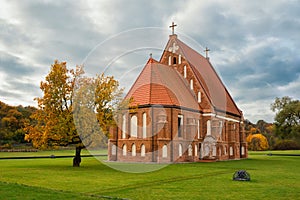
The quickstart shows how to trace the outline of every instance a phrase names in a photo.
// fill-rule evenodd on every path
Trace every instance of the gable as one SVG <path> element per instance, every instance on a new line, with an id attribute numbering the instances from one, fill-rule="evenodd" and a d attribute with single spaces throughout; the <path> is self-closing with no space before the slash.
<path id="1" fill-rule="evenodd" d="M 199 106 L 193 93 L 189 88 L 187 82 L 177 71 L 170 67 L 162 64 L 150 58 L 146 65 L 129 91 L 125 98 L 128 99 L 132 97 L 133 99 L 133 105 L 160 105 L 177 106 L 191 109 L 195 110 L 199 110 Z"/>
<path id="2" fill-rule="evenodd" d="M 174 65 L 170 63 L 170 60 L 165 60 L 172 56 L 174 57 L 184 59 L 188 64 L 197 82 L 201 87 L 205 96 L 207 97 L 210 104 L 211 110 L 220 111 L 233 114 L 238 116 L 242 116 L 242 112 L 238 108 L 224 85 L 211 64 L 208 59 L 207 59 L 197 52 L 188 46 L 178 39 L 176 35 L 171 35 L 164 52 L 159 62 L 167 62 L 175 67 L 178 63 Z M 171 60 L 172 63 L 172 57 Z"/>

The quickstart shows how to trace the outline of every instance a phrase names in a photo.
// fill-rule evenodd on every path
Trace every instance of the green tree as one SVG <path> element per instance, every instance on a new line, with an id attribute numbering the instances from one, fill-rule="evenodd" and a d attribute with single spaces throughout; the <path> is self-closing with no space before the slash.
<path id="1" fill-rule="evenodd" d="M 297 141 L 299 144 L 300 140 L 300 101 L 298 100 L 293 100 L 292 98 L 288 97 L 283 97 L 281 98 L 276 98 L 274 102 L 271 106 L 272 111 L 276 112 L 275 121 L 275 125 L 274 127 L 276 135 L 280 137 L 282 139 L 291 139 Z"/>

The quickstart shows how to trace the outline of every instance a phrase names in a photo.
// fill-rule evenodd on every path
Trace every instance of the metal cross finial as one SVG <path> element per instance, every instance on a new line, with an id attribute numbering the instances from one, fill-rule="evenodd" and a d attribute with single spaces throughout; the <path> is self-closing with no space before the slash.
<path id="1" fill-rule="evenodd" d="M 168 27 L 171 28 L 172 28 L 172 35 L 174 35 L 174 28 L 178 25 L 173 22 L 171 23 L 173 24 Z"/>
<path id="2" fill-rule="evenodd" d="M 210 50 L 210 48 L 209 50 L 207 46 L 206 49 L 204 51 L 206 54 L 206 58 L 208 58 L 208 53 Z"/>

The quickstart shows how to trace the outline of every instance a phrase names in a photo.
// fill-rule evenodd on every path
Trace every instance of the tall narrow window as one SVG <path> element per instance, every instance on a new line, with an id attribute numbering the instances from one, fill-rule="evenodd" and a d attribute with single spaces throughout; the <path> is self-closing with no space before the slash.
<path id="1" fill-rule="evenodd" d="M 122 139 L 125 139 L 126 135 L 126 115 L 123 115 L 122 124 Z"/>
<path id="2" fill-rule="evenodd" d="M 181 55 L 179 55 L 178 64 L 181 64 Z"/>
<path id="3" fill-rule="evenodd" d="M 179 144 L 178 151 L 179 149 L 179 156 L 182 156 L 182 144 Z"/>
<path id="4" fill-rule="evenodd" d="M 223 123 L 222 121 L 219 121 L 219 134 L 222 135 Z"/>
<path id="5" fill-rule="evenodd" d="M 193 84 L 193 79 L 191 79 L 190 82 L 190 89 L 193 90 L 194 89 Z"/>
<path id="6" fill-rule="evenodd" d="M 244 155 L 245 153 L 245 147 L 243 145 L 241 148 L 241 154 Z"/>
<path id="7" fill-rule="evenodd" d="M 132 156 L 136 156 L 136 145 L 134 144 L 132 144 Z"/>
<path id="8" fill-rule="evenodd" d="M 177 64 L 177 62 L 176 57 L 173 57 L 173 64 Z"/>
<path id="9" fill-rule="evenodd" d="M 127 148 L 126 144 L 124 144 L 122 149 L 123 151 L 123 156 L 126 156 L 127 154 Z"/>
<path id="10" fill-rule="evenodd" d="M 230 156 L 234 155 L 233 154 L 233 147 L 231 145 L 229 149 L 230 151 Z"/>
<path id="11" fill-rule="evenodd" d="M 147 137 L 147 114 L 145 113 L 143 113 L 143 124 L 142 133 L 142 137 L 145 138 Z"/>
<path id="12" fill-rule="evenodd" d="M 211 135 L 211 122 L 209 119 L 207 122 L 207 135 Z"/>
<path id="13" fill-rule="evenodd" d="M 165 144 L 162 148 L 162 156 L 163 158 L 167 158 L 167 145 Z"/>
<path id="14" fill-rule="evenodd" d="M 116 155 L 117 151 L 117 149 L 116 145 L 113 144 L 112 146 L 111 153 L 112 155 Z"/>
<path id="15" fill-rule="evenodd" d="M 187 76 L 187 68 L 185 64 L 184 69 L 184 78 L 188 77 Z"/>
<path id="16" fill-rule="evenodd" d="M 201 137 L 200 132 L 200 120 L 197 120 L 197 129 L 198 139 L 202 138 Z"/>
<path id="17" fill-rule="evenodd" d="M 192 145 L 189 145 L 188 148 L 188 156 L 192 156 L 192 150 L 193 152 L 192 148 Z"/>
<path id="18" fill-rule="evenodd" d="M 141 146 L 141 156 L 144 157 L 145 157 L 145 145 L 143 143 Z"/>
<path id="19" fill-rule="evenodd" d="M 182 137 L 183 127 L 183 115 L 178 115 L 178 137 Z"/>
<path id="20" fill-rule="evenodd" d="M 137 137 L 137 118 L 134 114 L 131 118 L 131 130 L 130 128 L 131 137 Z"/>
<path id="21" fill-rule="evenodd" d="M 169 56 L 168 65 L 171 65 L 172 58 L 173 57 Z"/>
<path id="22" fill-rule="evenodd" d="M 201 92 L 199 90 L 198 95 L 198 103 L 201 103 Z"/>

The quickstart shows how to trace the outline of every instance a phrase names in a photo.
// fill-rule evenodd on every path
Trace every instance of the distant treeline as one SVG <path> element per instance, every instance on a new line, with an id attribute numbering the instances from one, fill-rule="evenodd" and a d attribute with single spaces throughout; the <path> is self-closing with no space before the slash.
<path id="1" fill-rule="evenodd" d="M 25 127 L 26 123 L 34 123 L 34 121 L 29 117 L 37 110 L 35 107 L 29 106 L 24 107 L 20 105 L 18 106 L 12 106 L 8 105 L 3 102 L 0 101 L 0 148 L 11 148 L 11 147 L 20 145 L 25 144 L 29 144 L 24 140 L 25 132 L 23 129 Z"/>
<path id="2" fill-rule="evenodd" d="M 259 119 L 255 124 L 246 119 L 244 122 L 246 135 L 249 149 L 252 150 L 265 150 L 269 149 L 273 150 L 277 150 L 300 149 L 300 131 L 299 118 L 300 104 L 298 100 L 294 101 L 287 97 L 280 99 L 276 99 L 275 103 L 280 104 L 282 112 L 276 112 L 276 121 L 273 123 L 269 123 Z M 29 124 L 35 124 L 36 122 L 30 116 L 37 111 L 37 108 L 30 106 L 22 107 L 24 106 L 10 106 L 0 101 L 0 149 L 8 149 L 27 146 L 31 147 L 31 144 L 24 140 L 25 134 L 24 127 Z M 293 123 L 286 124 L 287 120 L 293 118 L 290 116 L 294 116 L 295 120 L 292 121 L 296 123 Z M 284 118 L 284 123 L 280 123 L 278 119 Z M 281 117 L 283 113 L 288 113 L 288 116 Z M 288 110 L 288 104 L 293 106 Z M 296 101 L 297 105 L 294 105 Z M 296 112 L 296 114 L 292 114 Z"/>

